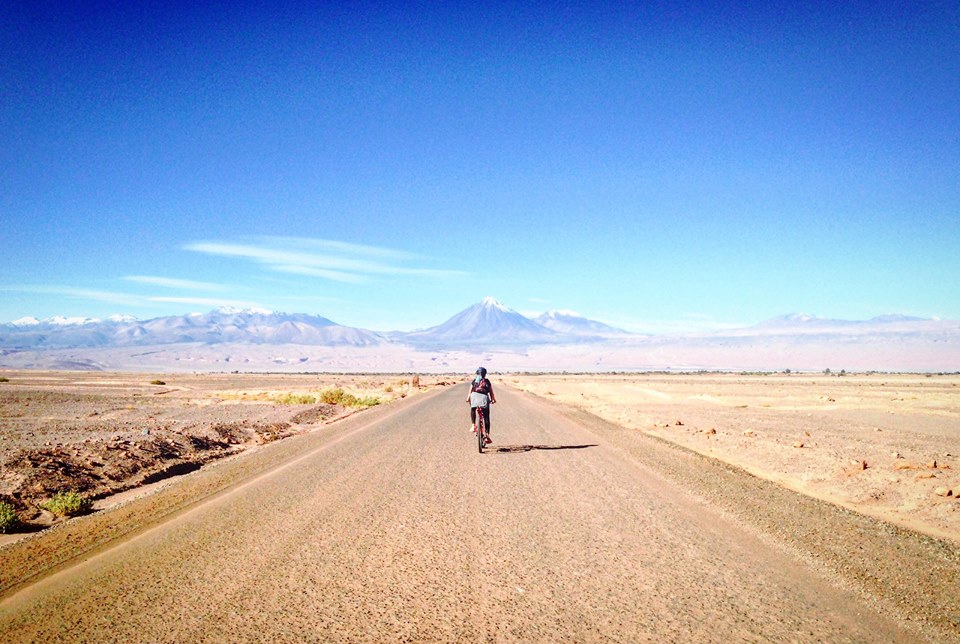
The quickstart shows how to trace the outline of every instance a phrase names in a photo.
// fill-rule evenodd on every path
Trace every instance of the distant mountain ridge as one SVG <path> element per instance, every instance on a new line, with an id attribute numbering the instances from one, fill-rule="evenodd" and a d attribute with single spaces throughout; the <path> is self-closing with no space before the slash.
<path id="1" fill-rule="evenodd" d="M 214 311 L 156 318 L 144 321 L 127 316 L 113 316 L 107 319 L 55 317 L 40 321 L 35 318 L 22 318 L 13 323 L 0 325 L 0 347 L 21 349 L 159 345 L 181 343 L 220 344 L 234 342 L 265 344 L 295 344 L 333 346 L 369 346 L 389 341 L 383 336 L 375 332 L 343 326 L 319 315 L 277 313 L 261 309 L 238 309 L 225 307 Z"/>
<path id="2" fill-rule="evenodd" d="M 401 344 L 424 350 L 440 349 L 513 348 L 527 346 L 628 343 L 639 336 L 566 310 L 549 311 L 532 319 L 506 306 L 494 298 L 488 297 L 435 326 L 410 332 L 384 333 L 341 325 L 320 315 L 279 313 L 263 309 L 242 309 L 223 307 L 213 311 L 140 320 L 131 316 L 115 315 L 105 319 L 57 316 L 43 320 L 28 316 L 0 326 L 0 348 L 7 350 L 31 350 L 120 347 L 183 344 L 197 344 L 209 346 L 230 344 L 299 345 L 330 347 L 371 347 L 389 344 Z M 797 313 L 772 318 L 754 326 L 699 335 L 703 337 L 728 337 L 851 336 L 867 334 L 913 334 L 954 332 L 958 323 L 894 314 L 889 314 L 862 321 L 838 320 Z"/>
<path id="3" fill-rule="evenodd" d="M 534 320 L 540 324 L 556 332 L 561 333 L 580 336 L 612 337 L 632 335 L 627 331 L 613 327 L 604 323 L 586 318 L 573 311 L 561 310 L 545 312 Z"/>

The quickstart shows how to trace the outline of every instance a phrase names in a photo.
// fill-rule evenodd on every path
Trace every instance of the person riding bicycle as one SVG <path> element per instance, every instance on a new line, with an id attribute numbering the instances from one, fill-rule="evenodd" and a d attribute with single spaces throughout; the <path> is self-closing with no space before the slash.
<path id="1" fill-rule="evenodd" d="M 471 381 L 470 392 L 466 400 L 470 405 L 471 431 L 476 433 L 476 418 L 477 408 L 481 410 L 485 424 L 485 442 L 488 444 L 493 443 L 489 436 L 491 425 L 489 404 L 497 403 L 490 381 L 486 378 L 487 372 L 486 368 L 480 366 L 476 372 L 476 377 Z"/>

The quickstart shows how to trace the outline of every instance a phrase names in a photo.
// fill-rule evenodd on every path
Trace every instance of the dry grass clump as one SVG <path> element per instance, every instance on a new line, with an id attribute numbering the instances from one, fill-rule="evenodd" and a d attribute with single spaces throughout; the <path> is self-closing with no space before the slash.
<path id="1" fill-rule="evenodd" d="M 324 389 L 320 393 L 320 402 L 350 407 L 362 407 L 364 408 L 378 405 L 381 401 L 378 397 L 370 396 L 358 397 L 346 392 L 341 387 Z"/>

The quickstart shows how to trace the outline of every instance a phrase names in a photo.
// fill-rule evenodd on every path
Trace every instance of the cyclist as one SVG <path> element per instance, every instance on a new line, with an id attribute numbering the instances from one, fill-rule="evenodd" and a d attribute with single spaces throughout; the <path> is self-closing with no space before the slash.
<path id="1" fill-rule="evenodd" d="M 485 444 L 493 443 L 489 435 L 491 426 L 489 405 L 497 402 L 493 390 L 492 385 L 486 377 L 488 371 L 483 367 L 479 367 L 476 371 L 476 377 L 471 381 L 470 392 L 466 400 L 471 406 L 470 414 L 471 420 L 471 432 L 476 433 L 476 417 L 477 409 L 480 408 L 486 426 Z"/>

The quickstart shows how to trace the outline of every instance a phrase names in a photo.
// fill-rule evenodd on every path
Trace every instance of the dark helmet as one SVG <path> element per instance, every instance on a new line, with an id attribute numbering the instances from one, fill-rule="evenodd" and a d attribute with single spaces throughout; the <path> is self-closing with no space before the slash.
<path id="1" fill-rule="evenodd" d="M 483 367 L 479 367 L 476 371 L 476 374 L 480 376 L 481 378 L 485 378 L 487 374 L 487 369 Z"/>

